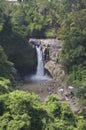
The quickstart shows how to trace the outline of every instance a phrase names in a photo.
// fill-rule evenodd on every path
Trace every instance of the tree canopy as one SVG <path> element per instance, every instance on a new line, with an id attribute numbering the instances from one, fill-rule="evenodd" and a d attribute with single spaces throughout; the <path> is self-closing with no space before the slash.
<path id="1" fill-rule="evenodd" d="M 22 91 L 13 91 L 12 87 L 14 82 L 16 72 L 18 72 L 22 75 L 32 72 L 36 66 L 36 59 L 33 57 L 36 56 L 35 48 L 32 48 L 29 42 L 29 38 L 57 38 L 62 39 L 63 43 L 60 59 L 61 64 L 66 74 L 66 80 L 68 84 L 71 84 L 79 89 L 78 94 L 82 106 L 86 105 L 86 64 L 86 0 L 29 0 L 25 0 L 15 3 L 9 2 L 6 0 L 0 0 L 0 129 L 3 130 L 86 130 L 86 123 L 83 117 L 75 115 L 67 104 L 61 104 L 56 97 L 50 96 L 48 100 L 43 104 L 40 103 L 38 98 L 36 95 L 32 94 Z"/>
<path id="2" fill-rule="evenodd" d="M 29 130 L 39 130 L 37 129 L 44 130 L 57 130 L 55 129 L 64 130 L 85 130 L 86 128 L 85 120 L 81 117 L 76 116 L 70 109 L 70 107 L 66 104 L 61 104 L 55 96 L 51 95 L 47 101 L 42 105 L 39 101 L 38 97 L 34 94 L 31 95 L 31 94 L 27 92 L 20 91 L 16 90 L 18 91 L 11 92 L 10 94 L 6 94 L 2 96 L 0 96 L 0 108 L 3 108 L 1 109 L 0 110 L 0 129 L 5 130 L 3 129 L 10 130 L 22 130 L 20 129 Z"/>

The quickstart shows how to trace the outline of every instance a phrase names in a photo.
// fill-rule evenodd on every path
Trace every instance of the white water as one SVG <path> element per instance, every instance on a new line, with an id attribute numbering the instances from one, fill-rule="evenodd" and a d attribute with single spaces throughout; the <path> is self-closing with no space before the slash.
<path id="1" fill-rule="evenodd" d="M 38 80 L 51 80 L 51 79 L 48 75 L 44 75 L 44 67 L 43 62 L 42 53 L 41 46 L 36 46 L 37 55 L 38 65 L 37 63 L 37 68 L 36 75 L 33 75 L 31 78 L 31 80 L 35 80 L 33 81 Z"/>
<path id="2" fill-rule="evenodd" d="M 36 75 L 37 77 L 44 76 L 44 68 L 43 64 L 42 53 L 41 46 L 38 46 L 36 47 L 37 55 L 38 62 Z"/>

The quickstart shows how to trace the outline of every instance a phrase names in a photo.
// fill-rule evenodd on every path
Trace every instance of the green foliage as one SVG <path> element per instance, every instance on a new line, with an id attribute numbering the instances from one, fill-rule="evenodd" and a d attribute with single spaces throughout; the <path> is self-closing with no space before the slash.
<path id="1" fill-rule="evenodd" d="M 80 0 L 82 1 L 75 0 L 77 1 L 73 1 L 65 0 L 62 5 L 63 5 L 61 12 L 62 15 L 60 16 L 61 26 L 59 30 L 59 38 L 61 38 L 62 39 L 64 43 L 62 49 L 61 56 L 60 54 L 61 59 L 61 63 L 66 73 L 67 77 L 66 79 L 69 85 L 70 84 L 74 86 L 74 87 L 78 87 L 80 92 L 81 92 L 82 98 L 82 100 L 80 97 L 80 102 L 84 102 L 82 103 L 82 107 L 84 103 L 85 106 L 86 104 L 84 96 L 84 92 L 82 90 L 83 87 L 85 90 L 84 84 L 86 84 L 86 50 L 86 21 L 86 1 Z M 64 14 L 64 18 L 63 16 Z"/>
<path id="2" fill-rule="evenodd" d="M 82 114 L 85 118 L 86 120 L 86 112 L 84 108 L 85 108 L 86 104 L 86 82 L 84 82 L 80 87 L 77 93 L 78 99 L 79 97 L 79 104 L 82 110 Z"/>
<path id="3" fill-rule="evenodd" d="M 77 86 L 75 87 L 80 88 L 82 85 L 83 87 L 83 85 L 86 81 L 86 69 L 81 65 L 77 66 L 73 66 L 73 70 L 72 71 L 69 75 L 68 80 L 69 83 L 73 84 L 73 86 Z"/>
<path id="4" fill-rule="evenodd" d="M 2 31 L 4 22 L 4 19 L 3 19 L 5 11 L 5 6 L 6 8 L 7 4 L 5 0 L 1 1 L 3 0 L 0 0 L 0 33 Z M 4 13 L 3 14 L 3 12 L 4 12 Z"/>
<path id="5" fill-rule="evenodd" d="M 12 88 L 11 89 L 11 84 L 9 80 L 4 78 L 0 78 L 0 95 L 3 94 L 10 92 Z"/>
<path id="6" fill-rule="evenodd" d="M 75 115 L 70 109 L 67 104 L 63 104 L 59 103 L 58 98 L 52 95 L 51 95 L 47 101 L 43 104 L 40 103 L 38 97 L 34 94 L 31 95 L 31 94 L 27 92 L 20 91 L 16 90 L 18 91 L 11 92 L 10 94 L 6 94 L 2 96 L 0 96 L 0 108 L 4 108 L 2 109 L 0 109 L 0 129 L 5 130 L 3 129 L 9 130 L 13 129 L 14 130 L 22 130 L 20 129 L 28 130 L 39 130 L 37 129 L 44 130 L 66 130 L 79 130 L 78 128 L 82 128 L 80 130 L 84 130 L 82 129 L 85 128 L 85 120 L 84 122 L 83 118 L 78 118 L 78 116 L 75 116 Z"/>
<path id="7" fill-rule="evenodd" d="M 1 109 L 0 112 L 2 116 L 0 118 L 0 128 L 3 130 L 4 128 L 4 126 L 7 130 L 9 129 L 13 129 L 18 130 L 23 129 L 27 130 L 28 129 L 36 130 L 38 129 L 42 129 L 42 121 L 41 121 L 45 115 L 46 114 L 44 110 L 41 109 L 41 103 L 40 105 L 39 100 L 37 96 L 33 94 L 31 95 L 30 93 L 21 91 L 15 91 L 9 94 L 10 95 L 5 95 L 4 97 L 4 95 L 0 97 L 0 107 L 5 109 Z M 2 122 L 4 123 L 1 123 Z"/>
<path id="8" fill-rule="evenodd" d="M 16 72 L 16 71 L 12 62 L 8 61 L 6 54 L 5 55 L 4 51 L 0 45 L 0 77 L 4 77 L 10 79 L 12 82 L 14 80 L 14 76 Z"/>
<path id="9" fill-rule="evenodd" d="M 31 12 L 27 12 L 29 11 L 29 4 L 27 8 L 26 4 L 19 4 L 17 5 L 13 4 L 9 4 L 7 3 L 6 7 L 5 5 L 5 10 L 2 10 L 2 18 L 3 24 L 3 28 L 0 32 L 0 44 L 4 49 L 6 54 L 11 62 L 8 63 L 4 66 L 12 66 L 12 62 L 14 63 L 15 67 L 22 75 L 34 70 L 33 68 L 35 68 L 36 60 L 34 57 L 35 53 L 35 49 L 34 49 L 29 45 L 28 40 L 31 33 L 29 34 L 28 28 L 29 24 L 30 15 L 32 11 L 31 9 Z M 2 9 L 3 9 L 4 4 L 1 8 Z M 31 24 L 31 19 L 30 22 Z M 32 8 L 31 6 L 30 8 Z M 6 69 L 5 71 L 7 71 Z"/>
<path id="10" fill-rule="evenodd" d="M 34 58 L 35 50 L 29 45 L 28 40 L 31 37 L 39 38 L 44 37 L 57 37 L 57 31 L 59 36 L 64 42 L 61 54 L 61 62 L 64 69 L 68 76 L 67 80 L 69 84 L 79 87 L 78 97 L 79 96 L 83 106 L 85 106 L 86 92 L 85 93 L 86 85 L 86 28 L 86 0 L 61 0 L 49 0 L 51 1 L 46 0 L 42 1 L 38 0 L 34 1 L 35 0 L 25 0 L 19 4 L 10 4 L 4 0 L 0 0 L 0 58 L 0 77 L 6 77 L 4 78 L 0 78 L 0 129 L 3 130 L 86 130 L 86 121 L 81 118 L 75 115 L 67 104 L 61 104 L 58 100 L 58 98 L 52 95 L 49 97 L 47 101 L 43 104 L 40 103 L 38 98 L 35 94 L 31 94 L 27 92 L 20 91 L 16 91 L 9 93 L 11 89 L 10 85 L 10 81 L 7 79 L 13 80 L 15 73 L 14 65 L 21 74 L 27 71 L 29 67 L 30 71 L 34 66 Z M 3 51 L 2 46 L 4 49 Z"/>
<path id="11" fill-rule="evenodd" d="M 60 111 L 61 113 L 60 108 L 61 110 L 60 105 L 59 101 L 58 103 L 58 98 L 53 95 L 52 95 L 50 96 L 49 97 L 47 102 L 46 100 L 45 107 L 45 108 L 48 112 L 53 113 L 54 116 L 56 117 L 56 116 L 60 117 Z"/>
<path id="12" fill-rule="evenodd" d="M 28 130 L 26 129 L 30 130 L 30 118 L 27 114 L 19 115 L 10 115 L 9 113 L 5 113 L 1 118 L 0 116 L 0 121 L 3 123 L 0 123 L 0 129 L 4 130 L 3 129 L 5 128 L 7 130 L 13 130 L 11 129 L 16 130 L 22 130 L 20 129 Z"/>
<path id="13" fill-rule="evenodd" d="M 12 26 L 13 30 L 18 33 L 24 37 L 24 36 L 29 37 L 29 36 L 32 37 L 39 37 L 43 35 L 43 31 L 41 30 L 44 30 L 44 25 L 45 23 L 44 16 L 38 14 L 37 9 L 35 4 L 36 3 L 32 1 L 28 1 L 23 4 L 18 5 L 12 12 L 11 15 L 12 19 L 11 17 Z"/>
<path id="14" fill-rule="evenodd" d="M 86 43 L 85 45 L 86 39 L 85 35 L 86 33 L 85 26 L 85 22 L 86 18 L 85 15 L 86 9 L 79 9 L 79 11 L 76 11 L 78 10 L 72 12 L 72 13 L 67 14 L 67 19 L 64 19 L 62 23 L 62 26 L 59 31 L 60 37 L 61 38 L 65 41 L 64 42 L 62 49 L 61 58 L 61 62 L 63 66 L 66 73 L 69 74 L 68 79 L 70 81 L 67 81 L 71 83 L 75 86 L 78 86 L 79 87 L 82 83 L 86 81 L 86 77 L 84 72 L 86 71 L 86 67 L 85 69 L 86 64 L 85 60 L 86 56 Z"/>

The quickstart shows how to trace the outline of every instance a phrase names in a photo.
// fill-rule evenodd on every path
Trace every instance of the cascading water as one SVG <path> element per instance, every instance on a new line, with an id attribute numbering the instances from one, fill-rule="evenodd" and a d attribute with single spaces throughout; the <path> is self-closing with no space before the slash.
<path id="1" fill-rule="evenodd" d="M 36 46 L 37 56 L 38 62 L 37 66 L 37 70 L 36 75 L 37 77 L 44 76 L 44 68 L 43 64 L 42 53 L 41 46 Z"/>
<path id="2" fill-rule="evenodd" d="M 51 80 L 51 78 L 47 75 L 48 74 L 44 75 L 44 68 L 43 61 L 42 52 L 41 45 L 37 45 L 36 47 L 37 57 L 37 66 L 36 75 L 31 76 L 31 80 L 35 81 L 36 80 Z"/>

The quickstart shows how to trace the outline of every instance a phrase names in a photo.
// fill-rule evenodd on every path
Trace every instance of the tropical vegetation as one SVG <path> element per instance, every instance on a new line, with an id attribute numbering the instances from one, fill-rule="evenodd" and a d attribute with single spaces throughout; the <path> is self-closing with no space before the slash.
<path id="1" fill-rule="evenodd" d="M 27 92 L 16 90 L 15 92 L 14 88 L 16 84 L 15 80 L 18 74 L 22 76 L 28 73 L 32 73 L 35 69 L 37 61 L 34 57 L 36 55 L 35 48 L 32 47 L 29 42 L 29 38 L 56 38 L 61 39 L 63 43 L 62 50 L 60 56 L 60 62 L 64 70 L 66 75 L 65 80 L 70 86 L 70 84 L 78 88 L 77 96 L 79 97 L 81 106 L 86 107 L 86 0 L 27 0 L 23 0 L 23 2 L 20 0 L 16 3 L 9 2 L 6 0 L 0 0 L 0 129 L 3 130 L 86 130 L 86 122 L 82 116 L 79 116 L 73 113 L 68 105 L 64 103 L 62 105 L 58 100 L 58 98 L 52 95 L 47 100 L 44 104 L 40 103 L 39 98 L 35 94 L 31 94 Z M 86 112 L 84 116 L 86 119 Z"/>

